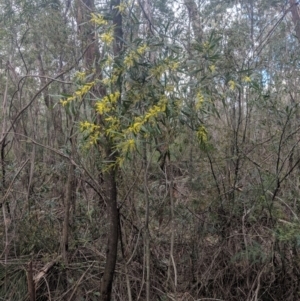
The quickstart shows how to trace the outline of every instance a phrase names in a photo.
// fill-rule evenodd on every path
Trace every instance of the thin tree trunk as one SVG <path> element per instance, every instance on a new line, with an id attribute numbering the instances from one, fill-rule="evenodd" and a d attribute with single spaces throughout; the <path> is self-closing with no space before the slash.
<path id="1" fill-rule="evenodd" d="M 166 169 L 166 178 L 169 183 L 170 208 L 171 218 L 171 228 L 170 249 L 170 256 L 169 261 L 168 276 L 168 280 L 173 286 L 174 292 L 176 296 L 177 284 L 177 272 L 176 263 L 174 257 L 174 253 L 175 229 L 175 218 L 174 207 L 175 209 L 174 200 L 174 187 L 173 172 L 173 168 L 171 163 L 169 159 L 168 161 L 168 165 Z M 171 280 L 171 271 L 173 268 L 174 276 L 173 283 Z M 168 173 L 169 170 L 169 175 Z"/>
<path id="2" fill-rule="evenodd" d="M 30 301 L 36 301 L 36 292 L 35 283 L 33 277 L 33 270 L 32 261 L 30 261 L 30 262 L 27 269 L 27 280 L 28 290 Z"/>
<path id="3" fill-rule="evenodd" d="M 146 142 L 144 142 L 143 151 L 143 157 L 145 173 L 144 176 L 144 193 L 146 205 L 145 218 L 145 232 L 144 239 L 145 255 L 146 277 L 146 301 L 150 301 L 150 243 L 149 222 L 149 204 L 148 183 L 148 171 L 147 173 L 148 168 L 147 151 L 146 146 Z"/>
<path id="4" fill-rule="evenodd" d="M 188 11 L 189 19 L 192 25 L 193 31 L 195 38 L 198 42 L 201 42 L 203 34 L 202 28 L 201 27 L 200 16 L 197 5 L 196 4 L 194 0 L 184 0 L 184 2 L 186 6 Z"/>
<path id="5" fill-rule="evenodd" d="M 109 223 L 106 262 L 100 290 L 100 301 L 110 301 L 113 281 L 117 257 L 118 243 L 118 233 L 119 217 L 117 203 L 117 184 L 116 179 L 117 171 L 117 167 L 115 166 L 108 169 L 104 174 L 104 179 L 106 184 L 107 194 L 107 202 Z M 115 58 L 118 59 L 122 50 L 123 46 L 122 16 L 119 12 L 118 8 L 121 2 L 120 0 L 111 0 L 111 9 L 114 32 L 114 39 L 113 50 Z M 107 137 L 107 141 L 106 156 L 110 162 L 116 162 L 116 154 L 113 150 L 109 137 Z"/>
<path id="6" fill-rule="evenodd" d="M 107 195 L 107 202 L 109 223 L 108 234 L 108 238 L 105 267 L 101 282 L 100 293 L 100 301 L 110 301 L 114 274 L 117 257 L 118 243 L 118 224 L 119 215 L 118 217 L 117 198 L 116 168 L 112 166 L 109 170 L 104 173 L 104 179 L 106 187 Z M 113 157 L 109 157 L 112 152 L 111 147 L 108 147 L 106 153 L 108 154 L 109 160 L 115 162 L 115 154 Z"/>
<path id="7" fill-rule="evenodd" d="M 2 140 L 1 147 L 1 172 L 2 182 L 0 188 L 1 193 L 2 191 L 2 196 L 4 196 L 6 188 L 6 169 L 5 154 L 5 150 L 7 143 L 6 139 L 7 123 L 7 114 L 8 102 L 7 104 L 8 94 L 9 81 L 8 79 L 9 77 L 7 76 L 7 80 L 6 81 L 4 93 L 2 107 L 2 125 L 1 142 Z M 9 203 L 5 203 L 7 204 L 7 210 L 9 214 L 10 212 Z M 8 68 L 7 71 L 7 75 L 10 74 L 9 73 Z M 1 204 L 1 206 L 4 205 L 5 204 Z"/>
<path id="8" fill-rule="evenodd" d="M 292 19 L 295 26 L 296 35 L 299 42 L 300 42 L 300 17 L 298 9 L 298 1 L 297 4 L 295 0 L 290 0 L 290 4 L 291 6 L 290 10 L 292 14 Z"/>
<path id="9" fill-rule="evenodd" d="M 76 194 L 75 193 L 76 189 L 75 180 L 75 167 L 70 162 L 69 164 L 68 174 L 67 178 L 66 193 L 64 205 L 64 220 L 63 224 L 62 243 L 62 257 L 66 266 L 68 262 L 67 257 L 67 256 L 69 244 L 69 239 L 70 233 L 69 229 L 70 221 L 70 213 L 71 207 L 74 207 Z"/>

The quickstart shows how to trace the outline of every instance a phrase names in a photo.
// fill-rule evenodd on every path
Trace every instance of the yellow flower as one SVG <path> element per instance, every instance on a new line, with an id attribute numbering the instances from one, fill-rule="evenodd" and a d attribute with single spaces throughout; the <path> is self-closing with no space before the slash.
<path id="1" fill-rule="evenodd" d="M 196 133 L 198 138 L 200 142 L 200 143 L 205 144 L 207 143 L 207 131 L 205 127 L 204 126 L 200 126 L 198 129 L 197 133 Z"/>
<path id="2" fill-rule="evenodd" d="M 64 100 L 60 100 L 60 103 L 64 106 L 65 106 L 72 101 L 76 99 L 76 96 L 69 96 L 71 97 L 66 97 L 68 98 Z"/>
<path id="3" fill-rule="evenodd" d="M 121 167 L 123 166 L 125 159 L 124 157 L 117 157 L 116 162 L 117 165 Z"/>
<path id="4" fill-rule="evenodd" d="M 68 100 L 60 100 L 60 104 L 61 102 L 62 106 L 66 106 L 68 102 L 66 101 Z"/>
<path id="5" fill-rule="evenodd" d="M 210 65 L 209 68 L 212 73 L 214 73 L 216 69 L 215 65 Z"/>
<path id="6" fill-rule="evenodd" d="M 74 95 L 77 97 L 81 97 L 90 91 L 90 89 L 94 86 L 95 82 L 89 82 L 91 83 L 87 83 L 84 85 L 79 89 L 75 91 Z"/>
<path id="7" fill-rule="evenodd" d="M 113 69 L 112 76 L 113 77 L 117 78 L 116 79 L 116 81 L 118 77 L 122 74 L 123 70 L 123 69 L 119 67 L 116 67 Z"/>
<path id="8" fill-rule="evenodd" d="M 109 95 L 110 102 L 114 104 L 116 103 L 120 96 L 120 92 L 118 91 Z"/>
<path id="9" fill-rule="evenodd" d="M 196 99 L 196 103 L 195 105 L 197 110 L 199 110 L 202 106 L 204 101 L 204 97 L 200 91 L 197 93 Z"/>
<path id="10" fill-rule="evenodd" d="M 100 126 L 94 124 L 87 121 L 82 121 L 84 122 L 80 122 L 79 127 L 81 132 L 85 131 L 94 132 L 100 129 Z"/>
<path id="11" fill-rule="evenodd" d="M 242 81 L 247 83 L 251 82 L 251 78 L 248 76 L 245 76 L 245 78 L 244 76 L 242 80 L 244 80 Z"/>
<path id="12" fill-rule="evenodd" d="M 132 57 L 130 56 L 126 56 L 124 59 L 124 64 L 127 65 L 125 66 L 129 68 L 133 66 L 134 65 L 134 61 Z"/>
<path id="13" fill-rule="evenodd" d="M 90 91 L 90 90 L 94 85 L 96 83 L 92 82 L 89 82 L 91 83 L 86 83 L 81 89 L 81 91 L 82 95 L 83 95 Z"/>
<path id="14" fill-rule="evenodd" d="M 142 126 L 143 126 L 144 122 L 141 117 L 137 117 L 137 119 L 136 117 L 133 124 L 130 128 L 129 126 L 129 131 L 135 134 L 138 134 L 139 133 Z"/>
<path id="15" fill-rule="evenodd" d="M 136 148 L 136 144 L 134 139 L 130 139 L 123 141 L 117 145 L 117 147 L 122 155 L 122 157 L 126 156 L 129 153 L 133 152 Z"/>
<path id="16" fill-rule="evenodd" d="M 165 111 L 166 110 L 166 106 L 168 102 L 168 99 L 166 95 L 162 95 L 160 98 L 158 105 L 162 108 L 164 109 L 161 111 Z"/>
<path id="17" fill-rule="evenodd" d="M 174 104 L 175 104 L 176 107 L 180 110 L 182 108 L 184 101 L 181 99 L 177 99 L 179 100 L 176 100 Z"/>
<path id="18" fill-rule="evenodd" d="M 160 78 L 162 75 L 166 70 L 166 66 L 164 65 L 159 65 L 155 67 L 150 70 L 151 75 L 152 75 L 157 78 Z"/>
<path id="19" fill-rule="evenodd" d="M 95 106 L 95 108 L 96 112 L 97 112 L 102 115 L 103 114 L 109 112 L 111 109 L 110 104 L 108 102 L 101 100 L 103 101 L 98 101 Z"/>
<path id="20" fill-rule="evenodd" d="M 160 107 L 156 105 L 155 104 L 152 108 L 151 107 L 147 113 L 146 112 L 145 119 L 148 120 L 157 116 L 161 111 Z"/>
<path id="21" fill-rule="evenodd" d="M 177 70 L 179 66 L 179 63 L 177 62 L 173 62 L 175 61 L 171 62 L 168 64 L 169 68 L 173 71 Z"/>
<path id="22" fill-rule="evenodd" d="M 145 114 L 144 118 L 145 122 L 148 121 L 150 121 L 150 119 L 155 118 L 161 113 L 163 113 L 166 111 L 168 99 L 167 98 L 165 95 L 163 95 L 157 105 L 155 105 L 149 109 L 147 113 Z"/>
<path id="23" fill-rule="evenodd" d="M 126 8 L 126 5 L 123 1 L 120 5 L 116 6 L 113 7 L 117 9 L 118 9 L 119 12 L 122 13 L 124 12 Z"/>
<path id="24" fill-rule="evenodd" d="M 89 136 L 89 143 L 90 145 L 94 145 L 98 143 L 97 142 L 99 137 L 99 133 L 96 133 Z"/>
<path id="25" fill-rule="evenodd" d="M 173 85 L 167 85 L 165 89 L 167 93 L 168 92 L 173 92 L 175 88 Z"/>
<path id="26" fill-rule="evenodd" d="M 203 47 L 206 51 L 207 50 L 210 48 L 210 43 L 207 41 L 203 43 Z"/>
<path id="27" fill-rule="evenodd" d="M 112 75 L 111 78 L 111 83 L 113 84 L 117 82 L 118 78 L 118 76 L 116 75 Z"/>
<path id="28" fill-rule="evenodd" d="M 114 93 L 112 93 L 106 96 L 101 100 L 96 103 L 95 108 L 96 112 L 97 112 L 100 114 L 102 114 L 110 112 L 112 109 L 112 105 L 116 103 L 120 96 L 120 92 L 118 91 Z"/>
<path id="29" fill-rule="evenodd" d="M 127 68 L 129 68 L 133 66 L 134 65 L 134 61 L 138 59 L 138 58 L 137 54 L 133 51 L 131 51 L 124 59 L 124 63 Z"/>
<path id="30" fill-rule="evenodd" d="M 102 42 L 107 43 L 105 44 L 110 45 L 114 39 L 113 34 L 110 30 L 109 32 L 106 32 L 100 35 L 100 40 L 101 38 Z"/>
<path id="31" fill-rule="evenodd" d="M 83 81 L 85 79 L 86 75 L 86 73 L 84 72 L 79 72 L 79 71 L 75 73 L 75 76 L 78 80 Z"/>
<path id="32" fill-rule="evenodd" d="M 231 80 L 228 82 L 230 90 L 234 90 L 236 85 L 234 81 L 232 80 Z"/>
<path id="33" fill-rule="evenodd" d="M 91 13 L 91 19 L 90 21 L 96 25 L 105 25 L 109 24 L 107 22 L 101 14 L 97 14 Z"/>
<path id="34" fill-rule="evenodd" d="M 80 122 L 80 131 L 82 131 L 82 132 L 86 130 L 90 127 L 90 123 L 86 121 L 82 122 Z"/>
<path id="35" fill-rule="evenodd" d="M 109 78 L 106 78 L 102 80 L 102 83 L 107 86 L 111 85 L 109 84 L 113 84 L 117 81 L 118 77 L 115 75 L 113 75 Z"/>
<path id="36" fill-rule="evenodd" d="M 145 44 L 143 45 L 138 47 L 136 51 L 139 55 L 141 55 L 145 53 L 147 49 L 147 45 Z"/>
<path id="37" fill-rule="evenodd" d="M 102 83 L 107 86 L 111 83 L 111 79 L 110 78 L 106 78 L 102 80 Z"/>
<path id="38" fill-rule="evenodd" d="M 107 134 L 113 132 L 117 131 L 119 129 L 120 123 L 119 119 L 117 117 L 113 116 L 108 116 L 110 117 L 105 118 L 105 121 L 109 123 L 109 126 L 107 130 Z"/>
<path id="39" fill-rule="evenodd" d="M 112 65 L 112 64 L 114 61 L 113 57 L 109 55 L 108 55 L 105 61 L 105 65 L 108 66 Z"/>
<path id="40" fill-rule="evenodd" d="M 134 150 L 135 150 L 136 144 L 135 145 L 135 140 L 133 139 L 129 139 L 127 142 L 128 147 L 128 151 L 130 152 Z"/>

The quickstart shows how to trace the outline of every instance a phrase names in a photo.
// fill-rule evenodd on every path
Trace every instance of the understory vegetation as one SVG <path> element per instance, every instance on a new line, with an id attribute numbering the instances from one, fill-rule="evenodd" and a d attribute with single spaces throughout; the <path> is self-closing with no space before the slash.
<path id="1" fill-rule="evenodd" d="M 0 122 L 0 206 L 0 300 L 13 301 L 154 300 L 190 301 L 203 300 L 289 301 L 300 300 L 300 172 L 299 73 L 300 12 L 296 1 L 258 0 L 223 1 L 215 0 L 72 0 L 0 0 L 0 91 L 1 99 Z"/>

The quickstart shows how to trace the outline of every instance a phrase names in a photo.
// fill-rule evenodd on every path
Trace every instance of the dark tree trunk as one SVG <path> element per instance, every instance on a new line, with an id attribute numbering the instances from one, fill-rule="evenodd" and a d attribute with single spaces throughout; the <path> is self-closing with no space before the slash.
<path id="1" fill-rule="evenodd" d="M 103 276 L 102 278 L 100 292 L 101 294 L 100 301 L 110 301 L 113 281 L 117 257 L 118 243 L 118 228 L 119 222 L 117 202 L 117 183 L 116 181 L 117 167 L 115 166 L 110 168 L 104 173 L 104 177 L 107 193 L 107 202 L 109 221 L 108 238 L 106 258 L 106 262 Z M 120 0 L 111 0 L 111 11 L 113 20 L 114 32 L 114 41 L 113 50 L 115 58 L 118 59 L 122 50 L 123 44 L 122 17 L 117 8 L 120 4 Z M 106 158 L 111 162 L 116 162 L 116 155 L 113 151 L 111 143 L 108 136 L 107 139 Z"/>
<path id="2" fill-rule="evenodd" d="M 291 8 L 290 8 L 292 15 L 292 19 L 295 26 L 296 35 L 298 39 L 299 43 L 300 41 L 300 17 L 298 9 L 298 1 L 297 4 L 295 0 L 290 0 L 290 2 Z"/>
<path id="3" fill-rule="evenodd" d="M 116 169 L 114 166 L 104 173 L 104 177 L 106 188 L 107 194 L 107 202 L 109 222 L 108 235 L 108 239 L 106 256 L 106 260 L 104 272 L 102 278 L 100 291 L 101 295 L 100 300 L 103 301 L 107 301 L 111 300 L 111 294 L 116 262 L 117 258 L 118 242 L 118 219 L 117 196 Z M 107 151 L 108 154 L 111 154 L 111 148 L 109 147 Z M 110 160 L 115 160 L 115 158 L 110 158 Z"/>

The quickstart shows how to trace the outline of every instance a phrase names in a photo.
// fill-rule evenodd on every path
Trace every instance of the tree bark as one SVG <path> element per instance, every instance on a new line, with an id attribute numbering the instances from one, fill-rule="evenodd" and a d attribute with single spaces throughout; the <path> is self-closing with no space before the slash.
<path id="1" fill-rule="evenodd" d="M 100 293 L 100 301 L 110 301 L 114 274 L 117 257 L 118 243 L 118 220 L 117 195 L 116 170 L 116 167 L 111 167 L 108 171 L 104 173 L 104 179 L 106 187 L 107 195 L 107 202 L 109 222 L 108 235 L 107 249 L 106 254 L 106 260 L 105 267 L 101 282 Z M 107 152 L 108 156 L 112 153 L 111 151 L 111 147 L 108 147 Z M 115 160 L 115 158 L 111 158 L 109 159 Z"/>
<path id="2" fill-rule="evenodd" d="M 97 69 L 98 64 L 94 63 L 99 59 L 100 55 L 99 49 L 97 43 L 96 35 L 94 31 L 94 27 L 92 25 L 89 21 L 91 17 L 91 13 L 94 11 L 95 7 L 94 0 L 77 0 L 76 6 L 77 12 L 77 19 L 78 33 L 80 37 L 81 41 L 82 52 L 84 52 L 83 62 L 84 60 L 84 67 L 91 72 L 91 68 L 95 65 L 96 69 Z"/>
<path id="3" fill-rule="evenodd" d="M 150 301 L 150 287 L 151 289 L 150 282 L 150 242 L 149 221 L 149 209 L 150 211 L 149 204 L 148 182 L 148 166 L 147 153 L 146 142 L 144 142 L 143 147 L 143 161 L 145 173 L 144 176 L 144 186 L 143 188 L 144 192 L 146 209 L 145 212 L 145 223 L 144 227 L 145 229 L 144 238 L 144 242 L 145 250 L 144 250 L 146 274 L 146 301 Z"/>
<path id="4" fill-rule="evenodd" d="M 201 26 L 200 16 L 197 5 L 196 4 L 194 0 L 184 0 L 184 2 L 187 8 L 189 16 L 189 19 L 192 25 L 194 35 L 197 42 L 201 42 L 203 34 L 203 32 Z"/>
<path id="5" fill-rule="evenodd" d="M 109 223 L 107 248 L 105 269 L 102 277 L 100 291 L 100 301 L 110 301 L 114 274 L 117 258 L 119 231 L 118 233 L 119 217 L 117 203 L 117 184 L 116 180 L 117 168 L 118 167 L 114 166 L 109 168 L 104 174 L 104 178 L 107 194 L 107 202 Z M 119 13 L 118 6 L 120 6 L 120 0 L 111 0 L 111 10 L 114 29 L 114 42 L 113 47 L 114 57 L 118 60 L 123 47 L 123 41 L 122 18 L 121 14 Z M 113 146 L 108 136 L 107 138 L 106 157 L 110 162 L 116 162 L 116 154 L 113 150 Z"/>
<path id="6" fill-rule="evenodd" d="M 295 0 L 290 0 L 290 2 L 291 8 L 290 8 L 292 15 L 292 19 L 295 26 L 296 35 L 299 42 L 300 42 L 300 17 L 298 9 L 298 2 L 297 4 Z"/>

